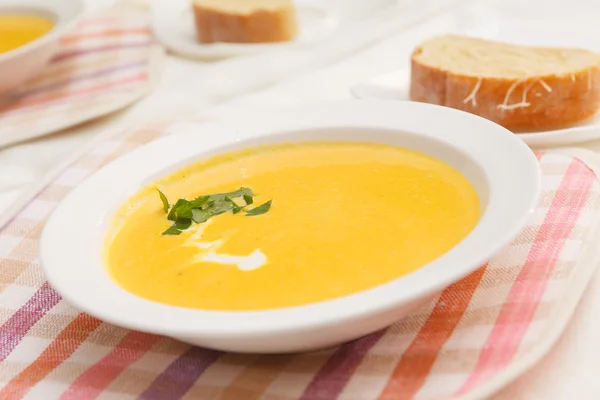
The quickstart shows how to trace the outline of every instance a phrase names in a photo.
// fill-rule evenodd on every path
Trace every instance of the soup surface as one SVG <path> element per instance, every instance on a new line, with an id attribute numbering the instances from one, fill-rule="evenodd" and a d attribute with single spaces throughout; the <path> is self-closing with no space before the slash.
<path id="1" fill-rule="evenodd" d="M 0 54 L 17 48 L 26 44 L 44 35 L 50 31 L 54 25 L 52 21 L 38 16 L 30 15 L 16 15 L 0 14 Z"/>
<path id="2" fill-rule="evenodd" d="M 337 142 L 312 142 L 308 143 L 266 146 L 225 154 L 194 164 L 143 189 L 118 210 L 107 239 L 105 258 L 112 278 L 125 289 L 139 296 L 162 303 L 186 307 L 215 310 L 258 310 L 300 305 L 339 297 L 374 287 L 414 271 L 451 249 L 473 229 L 480 216 L 480 203 L 475 190 L 462 174 L 447 164 L 423 154 L 396 147 L 367 143 Z M 203 195 L 233 191 L 242 187 L 251 189 L 254 197 L 244 212 L 219 214 L 202 223 L 194 223 L 177 235 L 162 234 L 172 226 L 156 189 L 161 189 L 171 203 L 183 198 L 190 200 Z M 253 216 L 246 213 L 270 200 L 271 208 Z M 241 207 L 246 202 L 240 197 L 234 200 Z"/>

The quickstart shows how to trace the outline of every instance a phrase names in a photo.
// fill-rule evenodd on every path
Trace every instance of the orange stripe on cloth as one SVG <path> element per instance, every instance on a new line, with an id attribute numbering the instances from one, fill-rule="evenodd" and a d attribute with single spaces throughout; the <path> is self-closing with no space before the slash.
<path id="1" fill-rule="evenodd" d="M 160 336 L 134 331 L 130 331 L 114 349 L 109 354 L 78 377 L 60 398 L 62 400 L 87 400 L 94 399 L 98 396 L 109 386 L 112 381 L 120 375 L 123 371 L 149 351 L 156 342 L 162 338 Z"/>
<path id="2" fill-rule="evenodd" d="M 87 338 L 102 322 L 86 314 L 79 314 L 73 321 L 69 323 L 55 339 L 50 344 L 35 361 L 22 371 L 7 384 L 0 392 L 0 399 L 17 399 L 21 398 L 34 386 L 45 378 L 52 371 L 72 355 Z"/>
<path id="3" fill-rule="evenodd" d="M 37 106 L 45 105 L 70 99 L 78 96 L 90 94 L 103 91 L 109 89 L 114 89 L 127 84 L 144 80 L 148 77 L 146 73 L 142 73 L 137 75 L 120 80 L 92 87 L 87 89 L 76 91 L 67 92 L 64 94 L 53 96 L 49 96 L 30 101 L 18 102 L 12 106 L 4 109 L 0 109 L 0 115 L 9 111 L 24 111 L 25 109 Z M 9 116 L 18 115 L 18 113 L 13 113 Z"/>
<path id="4" fill-rule="evenodd" d="M 485 265 L 466 278 L 450 286 L 443 292 L 434 309 L 418 334 L 403 354 L 391 377 L 379 398 L 387 400 L 395 400 L 412 399 L 423 385 L 438 356 L 439 352 L 450 337 L 466 311 L 486 269 Z"/>
<path id="5" fill-rule="evenodd" d="M 88 39 L 92 39 L 109 37 L 127 35 L 133 35 L 140 34 L 147 35 L 151 33 L 151 30 L 148 28 L 132 28 L 130 29 L 116 29 L 104 31 L 78 33 L 62 36 L 61 42 L 66 44 Z"/>

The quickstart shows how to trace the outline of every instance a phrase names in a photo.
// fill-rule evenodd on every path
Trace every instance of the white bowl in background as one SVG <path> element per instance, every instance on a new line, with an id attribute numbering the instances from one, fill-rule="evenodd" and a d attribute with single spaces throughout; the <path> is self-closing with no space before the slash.
<path id="1" fill-rule="evenodd" d="M 105 321 L 129 328 L 173 337 L 191 344 L 235 352 L 278 353 L 314 350 L 342 343 L 381 329 L 395 322 L 438 294 L 446 287 L 471 273 L 515 238 L 535 207 L 540 185 L 539 167 L 532 151 L 511 132 L 492 122 L 465 112 L 428 104 L 364 100 L 294 106 L 277 110 L 234 116 L 226 120 L 173 127 L 174 133 L 142 147 L 102 168 L 70 193 L 54 211 L 46 224 L 41 237 L 40 256 L 44 272 L 50 284 L 66 300 L 80 309 Z M 336 140 L 386 143 L 421 151 L 448 163 L 462 172 L 474 186 L 482 202 L 482 217 L 472 232 L 453 249 L 415 272 L 368 290 L 336 299 L 289 308 L 247 312 L 223 312 L 184 308 L 157 303 L 127 292 L 111 279 L 103 262 L 104 241 L 115 211 L 128 198 L 157 179 L 196 160 L 224 152 L 256 145 L 307 140 Z"/>
<path id="2" fill-rule="evenodd" d="M 59 50 L 59 42 L 61 34 L 75 23 L 85 10 L 82 0 L 0 0 L 0 14 L 17 14 L 36 15 L 48 18 L 55 23 L 51 31 L 39 38 L 15 49 L 0 54 L 0 94 L 5 93 L 17 87 L 39 73 Z"/>

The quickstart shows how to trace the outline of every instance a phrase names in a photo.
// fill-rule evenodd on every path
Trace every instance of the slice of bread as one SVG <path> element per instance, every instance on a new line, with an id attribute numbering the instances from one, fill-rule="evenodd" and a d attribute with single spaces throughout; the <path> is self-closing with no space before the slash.
<path id="1" fill-rule="evenodd" d="M 205 43 L 223 42 L 238 43 L 262 43 L 291 41 L 298 35 L 298 25 L 295 6 L 292 0 L 193 0 L 193 5 L 197 35 L 199 41 Z"/>
<path id="2" fill-rule="evenodd" d="M 590 51 L 573 49 L 526 47 L 455 35 L 447 35 L 428 40 L 414 50 L 411 61 L 410 100 L 443 105 L 472 113 L 491 120 L 513 131 L 526 131 L 555 129 L 579 122 L 591 117 L 600 109 L 600 56 Z"/>

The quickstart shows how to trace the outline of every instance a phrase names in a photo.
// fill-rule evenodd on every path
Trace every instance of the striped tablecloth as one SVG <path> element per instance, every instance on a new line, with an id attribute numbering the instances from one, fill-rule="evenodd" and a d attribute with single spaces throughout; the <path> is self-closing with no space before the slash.
<path id="1" fill-rule="evenodd" d="M 106 137 L 50 175 L 45 182 L 0 222 L 0 399 L 221 399 L 226 400 L 255 399 L 278 400 L 315 399 L 423 399 L 478 398 L 491 394 L 536 362 L 554 342 L 567 323 L 598 261 L 598 231 L 596 227 L 600 213 L 600 186 L 595 173 L 585 162 L 566 153 L 542 153 L 538 155 L 543 174 L 541 199 L 527 226 L 511 245 L 467 278 L 449 287 L 433 302 L 385 330 L 333 349 L 307 354 L 273 356 L 229 354 L 187 345 L 168 338 L 121 328 L 102 322 L 71 307 L 46 283 L 39 266 L 38 241 L 43 224 L 51 211 L 67 192 L 104 164 L 144 143 L 168 132 L 167 124 L 147 127 Z"/>
<path id="2" fill-rule="evenodd" d="M 149 92 L 156 80 L 161 68 L 164 55 L 162 49 L 154 43 L 145 12 L 120 14 L 121 7 L 108 10 L 97 16 L 91 16 L 80 21 L 75 28 L 62 37 L 60 52 L 55 56 L 41 74 L 2 100 L 0 107 L 0 147 L 5 146 L 58 131 L 118 110 L 136 101 Z"/>

